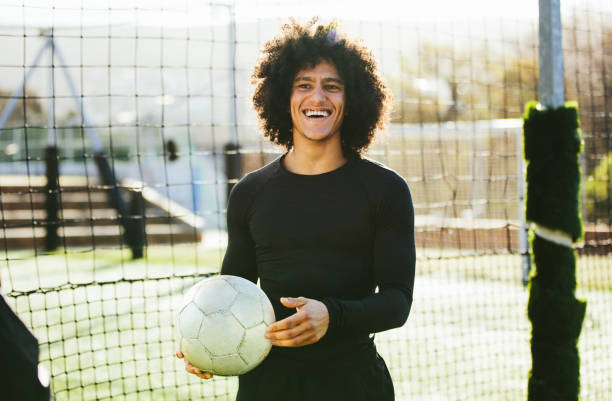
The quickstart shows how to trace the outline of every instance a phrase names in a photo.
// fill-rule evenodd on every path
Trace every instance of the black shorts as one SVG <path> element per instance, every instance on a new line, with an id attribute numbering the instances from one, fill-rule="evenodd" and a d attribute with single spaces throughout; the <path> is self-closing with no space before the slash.
<path id="1" fill-rule="evenodd" d="M 385 362 L 376 351 L 374 344 L 369 344 L 366 348 L 340 359 L 317 364 L 307 363 L 301 363 L 276 357 L 272 354 L 259 366 L 252 371 L 239 377 L 239 389 L 236 401 L 373 401 L 394 401 L 394 391 L 392 381 Z"/>

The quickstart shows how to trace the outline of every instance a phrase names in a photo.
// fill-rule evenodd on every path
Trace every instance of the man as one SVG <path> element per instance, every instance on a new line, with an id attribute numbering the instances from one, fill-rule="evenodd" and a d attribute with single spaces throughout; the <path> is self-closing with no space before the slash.
<path id="1" fill-rule="evenodd" d="M 48 371 L 39 362 L 39 346 L 38 341 L 26 326 L 12 310 L 0 292 L 0 379 L 1 399 L 9 401 L 15 400 L 24 401 L 46 401 L 54 399 L 50 390 L 50 379 Z"/>
<path id="2" fill-rule="evenodd" d="M 390 96 L 377 74 L 374 59 L 363 46 L 340 36 L 335 25 L 314 27 L 314 22 L 303 26 L 295 23 L 285 26 L 281 36 L 267 43 L 254 74 L 257 87 L 253 98 L 266 137 L 288 150 L 285 154 L 261 169 L 246 175 L 231 191 L 228 208 L 228 246 L 221 273 L 240 276 L 259 283 L 273 304 L 277 320 L 266 332 L 274 347 L 261 365 L 239 378 L 238 401 L 313 400 L 385 401 L 394 399 L 392 382 L 385 363 L 376 351 L 371 334 L 403 325 L 411 308 L 415 258 L 412 202 L 406 182 L 393 171 L 359 155 L 370 143 L 376 129 L 382 127 Z M 188 371 L 204 378 L 213 377 L 186 362 Z"/>

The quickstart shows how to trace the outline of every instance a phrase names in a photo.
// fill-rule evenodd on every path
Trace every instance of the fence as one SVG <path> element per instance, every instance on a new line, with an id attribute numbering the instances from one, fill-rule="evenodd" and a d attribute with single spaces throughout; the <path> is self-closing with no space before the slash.
<path id="1" fill-rule="evenodd" d="M 377 5 L 312 3 L 307 11 L 299 3 L 245 2 L 222 4 L 199 2 L 109 2 L 101 6 L 68 1 L 53 4 L 14 2 L 0 4 L 0 110 L 13 110 L 0 118 L 0 201 L 2 258 L 0 265 L 3 295 L 40 340 L 42 364 L 49 369 L 57 400 L 108 399 L 233 399 L 237 380 L 219 378 L 204 382 L 187 374 L 173 355 L 176 347 L 172 322 L 183 291 L 201 277 L 217 273 L 225 245 L 225 215 L 227 184 L 278 156 L 280 151 L 261 138 L 250 103 L 250 75 L 260 48 L 292 14 L 308 19 L 317 9 L 323 16 L 335 13 L 348 34 L 362 38 L 373 51 L 396 100 L 391 123 L 367 153 L 402 174 L 411 188 L 416 211 L 417 273 L 413 310 L 405 326 L 376 336 L 377 346 L 389 364 L 399 400 L 513 400 L 525 398 L 530 361 L 528 325 L 519 238 L 521 225 L 521 116 L 526 101 L 537 98 L 537 10 L 525 2 L 493 10 L 478 2 L 457 7 L 440 1 L 399 11 L 392 2 Z M 612 26 L 612 10 L 604 1 L 586 0 L 562 4 L 567 99 L 578 100 L 584 141 L 583 168 L 583 215 L 585 219 L 585 245 L 578 250 L 578 296 L 588 299 L 588 312 L 580 340 L 582 400 L 601 400 L 609 396 L 612 293 L 610 213 Z M 133 193 L 143 194 L 144 209 L 131 216 L 146 223 L 144 257 L 132 260 L 118 213 L 108 204 L 107 192 L 116 187 L 127 204 Z M 45 250 L 45 150 L 51 145 L 59 150 L 58 250 Z M 117 180 L 112 186 L 99 177 L 94 155 L 103 153 Z M 238 172 L 225 168 L 240 159 Z"/>

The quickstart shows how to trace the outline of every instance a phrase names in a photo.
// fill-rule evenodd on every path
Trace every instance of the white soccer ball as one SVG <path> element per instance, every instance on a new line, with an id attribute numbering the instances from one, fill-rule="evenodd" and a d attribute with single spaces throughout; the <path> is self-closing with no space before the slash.
<path id="1" fill-rule="evenodd" d="M 275 321 L 274 309 L 263 291 L 250 281 L 236 276 L 226 275 L 218 275 L 203 280 L 195 284 L 187 293 L 183 303 L 178 312 L 177 324 L 180 348 L 186 360 L 199 369 L 216 375 L 227 376 L 241 375 L 251 370 L 264 360 L 271 348 L 271 342 L 263 336 L 267 327 Z"/>

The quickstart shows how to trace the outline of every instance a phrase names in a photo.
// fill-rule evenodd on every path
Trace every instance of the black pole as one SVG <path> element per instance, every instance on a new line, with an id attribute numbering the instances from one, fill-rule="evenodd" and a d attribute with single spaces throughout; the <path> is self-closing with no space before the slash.
<path id="1" fill-rule="evenodd" d="M 131 211 L 122 196 L 121 190 L 117 183 L 116 178 L 112 170 L 104 153 L 100 152 L 95 154 L 94 158 L 103 181 L 104 185 L 108 187 L 108 199 L 111 206 L 117 211 L 120 224 L 123 226 L 125 243 L 131 248 L 133 258 L 136 259 L 143 256 L 143 247 L 144 237 L 141 236 L 139 227 L 133 224 L 131 216 Z M 144 225 L 144 219 L 140 219 L 142 224 Z"/>
<path id="2" fill-rule="evenodd" d="M 126 239 L 132 251 L 133 259 L 143 258 L 144 248 L 146 241 L 145 214 L 145 204 L 143 195 L 141 191 L 136 190 L 131 192 L 130 207 L 130 217 L 129 221 L 130 229 L 126 231 Z"/>
<path id="3" fill-rule="evenodd" d="M 226 176 L 228 181 L 227 184 L 227 196 L 229 200 L 229 195 L 236 181 L 242 177 L 242 160 L 241 156 L 240 147 L 238 143 L 228 142 L 224 147 Z"/>
<path id="4" fill-rule="evenodd" d="M 45 250 L 52 251 L 58 248 L 60 244 L 60 239 L 58 234 L 59 220 L 59 209 L 60 205 L 59 200 L 59 168 L 57 147 L 53 146 L 46 146 L 45 153 L 46 176 L 47 182 L 45 188 L 45 203 L 46 215 L 45 228 L 46 232 L 45 239 Z"/>

